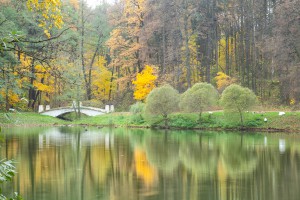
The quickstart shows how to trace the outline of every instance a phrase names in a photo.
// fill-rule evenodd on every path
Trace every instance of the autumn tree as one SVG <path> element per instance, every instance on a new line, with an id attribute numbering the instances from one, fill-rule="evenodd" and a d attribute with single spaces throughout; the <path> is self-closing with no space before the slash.
<path id="1" fill-rule="evenodd" d="M 53 60 L 62 54 L 62 50 L 66 50 L 68 45 L 61 42 L 67 38 L 60 37 L 71 28 L 66 28 L 63 30 L 59 30 L 63 24 L 60 14 L 61 11 L 59 6 L 55 5 L 60 3 L 60 1 L 50 2 L 44 2 L 31 1 L 19 3 L 12 0 L 10 3 L 4 3 L 0 9 L 0 37 L 3 38 L 2 33 L 8 36 L 1 45 L 3 46 L 1 53 L 14 58 L 18 62 L 10 62 L 10 68 L 11 72 L 10 77 L 15 76 L 18 85 L 13 87 L 19 90 L 18 92 L 10 95 L 11 97 L 18 95 L 19 103 L 21 99 L 27 99 L 29 108 L 34 109 L 38 104 L 46 102 L 51 103 L 50 95 L 53 91 L 53 84 L 54 76 L 59 77 L 60 75 L 55 69 Z M 53 26 L 41 25 L 42 21 L 41 20 L 49 20 L 49 24 Z M 39 15 L 39 20 L 35 20 L 35 16 Z M 10 33 L 11 30 L 19 30 L 14 33 Z M 51 37 L 45 33 L 52 32 Z M 18 10 L 22 10 L 20 15 L 18 14 Z M 28 8 L 32 8 L 31 12 L 26 9 Z M 15 106 L 17 104 L 12 104 L 8 107 Z"/>
<path id="2" fill-rule="evenodd" d="M 136 73 L 138 73 L 142 71 L 144 67 L 144 62 L 141 58 L 141 31 L 144 26 L 144 16 L 146 11 L 145 4 L 146 0 L 122 0 L 117 3 L 111 7 L 110 12 L 110 24 L 113 28 L 110 34 L 110 37 L 106 43 L 109 48 L 111 61 L 109 63 L 109 67 L 113 70 L 116 75 L 117 91 L 116 99 L 120 104 L 128 106 L 128 104 L 132 104 L 133 100 L 132 96 L 133 88 L 132 81 L 135 77 Z"/>
<path id="3" fill-rule="evenodd" d="M 231 84 L 233 84 L 236 80 L 233 78 L 232 78 L 224 73 L 222 72 L 218 72 L 216 77 L 215 78 L 217 86 L 217 89 L 221 92 L 227 87 Z"/>
<path id="4" fill-rule="evenodd" d="M 111 101 L 112 97 L 115 93 L 116 89 L 116 83 L 112 80 L 115 78 L 113 74 L 108 68 L 106 59 L 102 56 L 101 56 L 96 59 L 98 59 L 95 63 L 94 65 L 95 67 L 92 72 L 92 93 L 95 99 L 95 100 L 106 101 Z"/>
<path id="5" fill-rule="evenodd" d="M 148 65 L 146 65 L 143 71 L 137 74 L 136 79 L 131 82 L 135 85 L 134 97 L 136 100 L 140 100 L 143 101 L 152 90 L 153 89 L 155 88 L 155 82 L 158 76 L 154 75 L 154 67 L 152 67 Z"/>
<path id="6" fill-rule="evenodd" d="M 51 27 L 61 28 L 63 24 L 63 22 L 61 10 L 62 2 L 59 0 L 54 1 L 52 0 L 45 0 L 41 1 L 35 0 L 27 0 L 27 7 L 30 11 L 34 11 L 34 12 L 37 16 L 39 24 L 40 27 L 44 28 L 44 32 L 50 39 L 51 35 L 49 31 L 53 28 Z"/>

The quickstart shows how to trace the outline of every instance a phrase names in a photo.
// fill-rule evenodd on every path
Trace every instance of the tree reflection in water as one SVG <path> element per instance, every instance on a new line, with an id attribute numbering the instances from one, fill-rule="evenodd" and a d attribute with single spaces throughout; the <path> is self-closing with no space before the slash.
<path id="1" fill-rule="evenodd" d="M 1 156 L 16 159 L 19 164 L 17 170 L 19 172 L 12 186 L 14 190 L 21 194 L 26 199 L 38 200 L 63 199 L 69 200 L 83 199 L 87 200 L 92 199 L 155 199 L 159 200 L 166 199 L 203 199 L 228 200 L 243 199 L 247 200 L 262 199 L 283 199 L 296 200 L 300 195 L 299 187 L 300 183 L 300 136 L 280 135 L 268 136 L 268 145 L 264 141 L 265 135 L 255 134 L 221 133 L 211 132 L 162 131 L 118 129 L 95 129 L 91 128 L 87 131 L 79 127 L 59 127 L 61 128 L 19 129 L 4 130 L 5 138 L 5 143 L 1 149 Z M 279 152 L 279 139 L 285 139 L 285 152 Z"/>

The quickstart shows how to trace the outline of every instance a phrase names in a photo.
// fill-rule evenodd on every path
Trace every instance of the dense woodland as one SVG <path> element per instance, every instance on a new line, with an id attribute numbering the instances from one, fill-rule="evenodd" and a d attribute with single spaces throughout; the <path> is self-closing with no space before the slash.
<path id="1" fill-rule="evenodd" d="M 120 0 L 112 5 L 104 1 L 94 8 L 88 7 L 85 1 L 69 0 L 0 0 L 0 109 L 16 108 L 22 110 L 35 110 L 39 104 L 49 104 L 53 107 L 68 105 L 74 100 L 80 100 L 89 105 L 101 107 L 105 103 L 114 103 L 119 110 L 125 110 L 135 101 L 133 93 L 138 86 L 136 76 L 149 66 L 153 72 L 151 79 L 156 80 L 155 85 L 159 86 L 168 83 L 182 93 L 196 83 L 205 82 L 213 84 L 221 92 L 232 83 L 237 83 L 254 91 L 263 105 L 298 105 L 300 98 L 300 81 L 298 77 L 300 66 L 300 0 L 136 0 Z"/>

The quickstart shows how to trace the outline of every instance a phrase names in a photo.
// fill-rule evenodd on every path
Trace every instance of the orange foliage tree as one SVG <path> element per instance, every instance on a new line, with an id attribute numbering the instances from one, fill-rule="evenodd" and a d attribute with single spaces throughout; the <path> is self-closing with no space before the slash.
<path id="1" fill-rule="evenodd" d="M 145 5 L 146 0 L 121 0 L 119 3 L 112 6 L 110 13 L 110 24 L 115 28 L 110 32 L 110 37 L 106 43 L 110 50 L 110 54 L 111 58 L 110 67 L 115 68 L 118 73 L 117 81 L 118 85 L 118 90 L 122 92 L 122 91 L 131 90 L 129 82 L 133 79 L 132 74 L 139 72 L 143 69 L 143 63 L 140 54 L 141 50 L 141 46 L 140 39 L 141 31 L 144 25 Z"/>

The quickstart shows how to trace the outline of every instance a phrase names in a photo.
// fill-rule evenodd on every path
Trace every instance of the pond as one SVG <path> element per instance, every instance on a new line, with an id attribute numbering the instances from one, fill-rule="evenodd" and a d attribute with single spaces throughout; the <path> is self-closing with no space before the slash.
<path id="1" fill-rule="evenodd" d="M 2 158 L 15 159 L 18 172 L 11 184 L 4 184 L 6 194 L 15 190 L 22 195 L 25 200 L 116 200 L 216 200 L 234 200 L 238 199 L 247 200 L 298 200 L 300 196 L 300 135 L 294 134 L 273 134 L 212 132 L 194 131 L 170 131 L 141 129 L 65 127 L 55 127 L 51 128 L 22 128 L 4 129 L 2 133 L 3 139 L 0 150 Z"/>

